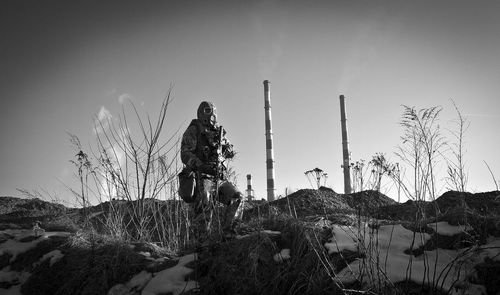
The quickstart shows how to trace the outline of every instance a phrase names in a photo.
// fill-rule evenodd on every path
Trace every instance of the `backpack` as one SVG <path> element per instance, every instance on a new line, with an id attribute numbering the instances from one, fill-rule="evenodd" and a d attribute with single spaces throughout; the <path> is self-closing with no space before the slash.
<path id="1" fill-rule="evenodd" d="M 178 174 L 179 185 L 178 192 L 178 193 L 181 198 L 187 203 L 191 203 L 195 202 L 196 195 L 195 191 L 196 185 L 196 181 L 195 172 L 186 167 Z"/>

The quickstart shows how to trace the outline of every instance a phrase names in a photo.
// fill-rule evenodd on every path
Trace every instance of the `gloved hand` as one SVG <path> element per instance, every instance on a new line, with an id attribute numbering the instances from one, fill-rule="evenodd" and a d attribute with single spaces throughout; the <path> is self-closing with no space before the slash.
<path id="1" fill-rule="evenodd" d="M 216 173 L 216 169 L 215 164 L 211 163 L 202 163 L 202 164 L 197 167 L 197 168 L 199 172 L 211 175 L 215 175 Z"/>
<path id="2" fill-rule="evenodd" d="M 234 150 L 233 149 L 233 145 L 229 144 L 227 144 L 222 146 L 222 153 L 225 158 L 230 159 L 234 158 L 235 154 Z"/>

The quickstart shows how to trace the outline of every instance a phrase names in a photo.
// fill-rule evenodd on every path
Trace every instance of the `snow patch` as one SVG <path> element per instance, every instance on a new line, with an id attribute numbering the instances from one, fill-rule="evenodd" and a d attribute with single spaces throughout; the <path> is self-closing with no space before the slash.
<path id="1" fill-rule="evenodd" d="M 333 237 L 331 238 L 329 243 L 325 243 L 324 247 L 328 250 L 328 254 L 337 253 L 346 250 L 353 251 L 357 251 L 357 245 L 356 240 L 357 240 L 355 232 L 356 232 L 356 228 L 349 226 L 340 226 L 334 225 L 332 229 L 333 233 Z"/>
<path id="2" fill-rule="evenodd" d="M 0 270 L 0 282 L 12 282 L 18 278 L 19 277 L 18 272 L 12 271 L 10 271 L 10 266 L 8 266 Z"/>
<path id="3" fill-rule="evenodd" d="M 475 248 L 455 250 L 436 249 L 432 251 L 424 251 L 422 255 L 416 257 L 404 253 L 412 246 L 413 250 L 425 244 L 431 235 L 423 233 L 415 233 L 399 225 L 386 225 L 380 227 L 377 232 L 363 234 L 361 230 L 356 232 L 352 227 L 348 228 L 339 226 L 334 226 L 334 236 L 331 243 L 324 244 L 331 254 L 344 250 L 352 250 L 358 247 L 365 257 L 355 260 L 339 272 L 336 279 L 343 283 L 351 283 L 357 280 L 364 282 L 369 286 L 376 284 L 379 277 L 383 280 L 387 279 L 394 283 L 404 281 L 408 279 L 419 284 L 429 285 L 434 283 L 453 294 L 458 294 L 466 289 L 468 294 L 483 294 L 484 287 L 470 284 L 467 279 L 476 273 L 473 266 L 487 258 L 498 257 L 499 249 L 494 247 L 500 246 L 500 238 L 490 238 L 487 244 Z M 458 229 L 444 225 L 443 232 L 450 233 Z"/>
<path id="4" fill-rule="evenodd" d="M 391 248 L 402 252 L 410 248 L 413 237 L 415 234 L 415 240 L 413 248 L 417 248 L 425 244 L 426 241 L 430 239 L 431 236 L 425 233 L 413 233 L 412 231 L 405 229 L 401 224 L 380 226 L 378 230 L 369 228 L 366 224 L 359 228 L 352 226 L 348 226 L 334 225 L 332 229 L 333 235 L 329 242 L 324 245 L 329 254 L 336 253 L 346 250 L 357 252 L 358 250 L 363 253 L 369 248 L 371 242 L 377 242 L 381 248 Z"/>
<path id="5" fill-rule="evenodd" d="M 146 258 L 151 258 L 151 256 L 150 252 L 140 251 L 142 252 L 138 252 L 138 254 L 144 256 Z"/>
<path id="6" fill-rule="evenodd" d="M 32 230 L 22 229 L 5 229 L 7 230 L 0 231 L 10 236 L 13 236 L 15 240 L 20 240 L 33 235 L 33 231 Z"/>
<path id="7" fill-rule="evenodd" d="M 8 289 L 1 289 L 2 291 L 1 295 L 22 295 L 21 290 L 21 285 L 16 285 L 14 286 L 13 286 Z"/>
<path id="8" fill-rule="evenodd" d="M 40 241 L 43 240 L 43 237 L 29 242 L 20 242 L 17 240 L 10 239 L 0 245 L 0 256 L 7 253 L 11 255 L 10 262 L 11 263 L 15 261 L 18 255 L 35 248 Z"/>
<path id="9" fill-rule="evenodd" d="M 60 260 L 65 255 L 59 250 L 54 250 L 52 251 L 47 253 L 42 256 L 39 261 L 33 264 L 33 267 L 35 267 L 39 265 L 44 261 L 48 259 L 50 259 L 50 266 L 53 266 L 53 264 Z"/>
<path id="10" fill-rule="evenodd" d="M 282 263 L 283 261 L 288 260 L 291 258 L 290 253 L 290 249 L 282 249 L 280 253 L 275 254 L 273 257 L 274 261 L 278 263 Z"/>
<path id="11" fill-rule="evenodd" d="M 428 227 L 435 231 L 437 234 L 447 236 L 451 236 L 462 233 L 473 229 L 470 225 L 462 226 L 464 225 L 455 226 L 451 225 L 447 222 L 445 221 L 441 221 L 443 222 L 431 223 L 427 224 L 427 228 Z"/>
<path id="12" fill-rule="evenodd" d="M 134 276 L 131 280 L 124 285 L 120 284 L 114 286 L 108 291 L 107 295 L 124 295 L 135 294 L 139 291 L 143 289 L 148 282 L 152 279 L 152 274 L 144 270 L 138 274 Z"/>
<path id="13" fill-rule="evenodd" d="M 157 295 L 169 293 L 173 293 L 173 295 L 177 295 L 190 290 L 197 289 L 198 287 L 198 283 L 192 280 L 186 281 L 184 278 L 194 270 L 185 266 L 185 265 L 195 260 L 197 253 L 193 253 L 188 255 L 187 255 L 180 258 L 178 264 L 174 267 L 162 271 L 154 274 L 153 278 L 148 283 L 142 292 L 142 295 Z"/>
<path id="14" fill-rule="evenodd" d="M 33 236 L 33 230 L 6 230 L 2 232 L 14 237 L 14 239 L 10 239 L 0 245 L 0 255 L 7 253 L 12 255 L 10 262 L 15 261 L 18 255 L 32 249 L 36 247 L 38 243 L 49 238 L 53 236 L 58 236 L 65 237 L 71 234 L 67 232 L 46 232 L 41 236 L 31 241 L 27 242 L 21 242 L 22 239 Z"/>
<path id="15" fill-rule="evenodd" d="M 130 289 L 141 290 L 145 287 L 148 282 L 152 279 L 153 275 L 147 271 L 143 270 L 138 274 L 133 277 L 127 284 L 127 285 Z"/>
<path id="16" fill-rule="evenodd" d="M 257 231 L 253 232 L 243 235 L 238 235 L 237 234 L 236 239 L 242 239 L 262 234 L 273 235 L 280 235 L 281 233 L 280 231 L 264 230 L 260 231 Z"/>
<path id="17" fill-rule="evenodd" d="M 52 237 L 68 237 L 72 234 L 68 232 L 45 232 L 44 236 L 45 238 Z"/>
<path id="18" fill-rule="evenodd" d="M 12 271 L 10 270 L 10 266 L 8 266 L 0 270 L 0 283 L 5 283 L 14 284 L 16 285 L 12 286 L 8 289 L 0 289 L 2 295 L 5 294 L 19 295 L 21 294 L 20 290 L 20 286 L 28 279 L 31 274 L 32 273 L 24 272 Z"/>

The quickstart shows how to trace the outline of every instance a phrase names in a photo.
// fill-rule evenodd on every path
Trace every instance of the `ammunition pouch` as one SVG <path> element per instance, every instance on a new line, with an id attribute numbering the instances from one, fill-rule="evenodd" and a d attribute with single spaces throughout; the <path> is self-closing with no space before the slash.
<path id="1" fill-rule="evenodd" d="M 185 167 L 178 175 L 179 184 L 178 193 L 181 198 L 187 203 L 191 203 L 195 202 L 196 196 L 196 190 L 195 192 L 196 184 L 196 173 L 189 168 Z"/>

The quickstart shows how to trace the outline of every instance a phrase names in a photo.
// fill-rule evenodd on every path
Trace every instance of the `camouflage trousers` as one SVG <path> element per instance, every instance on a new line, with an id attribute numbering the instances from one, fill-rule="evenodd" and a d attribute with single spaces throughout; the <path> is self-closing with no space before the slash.
<path id="1" fill-rule="evenodd" d="M 202 178 L 198 183 L 201 185 L 196 187 L 196 198 L 194 203 L 192 203 L 194 213 L 193 226 L 195 237 L 199 240 L 205 240 L 211 229 L 212 224 L 215 217 L 220 217 L 220 223 L 223 231 L 231 231 L 233 222 L 236 219 L 242 219 L 243 207 L 242 201 L 243 197 L 241 192 L 229 181 L 223 181 L 218 184 L 218 191 L 216 194 L 216 184 L 214 180 L 208 177 L 206 178 Z M 217 203 L 216 202 L 224 205 L 225 209 L 220 216 L 215 216 Z"/>

